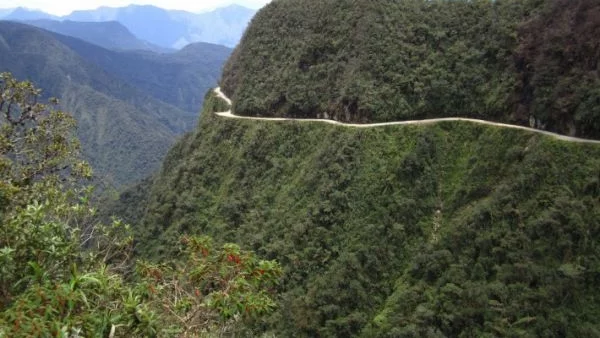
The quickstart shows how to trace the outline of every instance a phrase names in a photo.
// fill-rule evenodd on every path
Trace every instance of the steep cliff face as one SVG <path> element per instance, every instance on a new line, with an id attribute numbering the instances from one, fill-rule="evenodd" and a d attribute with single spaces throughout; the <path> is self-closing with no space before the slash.
<path id="1" fill-rule="evenodd" d="M 352 1 L 281 0 L 273 2 L 258 13 L 224 70 L 222 85 L 228 95 L 234 99 L 236 113 L 244 115 L 313 117 L 329 117 L 343 121 L 375 122 L 449 116 L 473 117 L 526 125 L 567 134 L 600 138 L 599 115 L 596 110 L 599 93 L 598 56 L 600 52 L 600 35 L 598 31 L 599 3 L 594 0 L 562 1 L 517 0 L 483 1 L 366 0 Z"/>
<path id="2" fill-rule="evenodd" d="M 279 260 L 285 267 L 279 311 L 254 329 L 284 336 L 392 336 L 516 334 L 585 336 L 598 331 L 596 283 L 600 275 L 600 249 L 596 244 L 600 238 L 600 148 L 596 145 L 570 143 L 535 134 L 461 122 L 450 122 L 418 126 L 397 126 L 363 129 L 334 126 L 322 123 L 237 120 L 215 116 L 212 112 L 223 104 L 210 94 L 197 130 L 183 139 L 172 149 L 150 189 L 139 235 L 139 252 L 149 256 L 170 255 L 175 251 L 177 239 L 182 232 L 207 233 L 222 241 L 235 241 L 265 257 Z"/>

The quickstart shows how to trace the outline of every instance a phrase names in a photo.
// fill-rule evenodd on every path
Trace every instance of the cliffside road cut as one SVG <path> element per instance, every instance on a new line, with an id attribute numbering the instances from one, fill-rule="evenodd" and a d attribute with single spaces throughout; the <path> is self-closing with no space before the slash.
<path id="1" fill-rule="evenodd" d="M 291 121 L 328 123 L 342 126 L 360 128 L 369 128 L 396 125 L 411 125 L 428 124 L 446 121 L 462 121 L 482 124 L 505 128 L 520 129 L 526 131 L 547 135 L 563 141 L 596 144 L 600 144 L 600 140 L 592 140 L 568 136 L 541 130 L 528 127 L 488 121 L 477 119 L 456 117 L 440 118 L 420 120 L 412 120 L 363 124 L 345 123 L 327 119 L 310 119 L 288 118 L 260 117 L 243 116 L 233 115 L 231 109 L 224 112 L 216 112 L 215 114 L 222 117 L 244 119 L 275 121 Z M 213 90 L 218 96 L 224 100 L 231 106 L 232 102 L 221 90 L 219 86 Z"/>

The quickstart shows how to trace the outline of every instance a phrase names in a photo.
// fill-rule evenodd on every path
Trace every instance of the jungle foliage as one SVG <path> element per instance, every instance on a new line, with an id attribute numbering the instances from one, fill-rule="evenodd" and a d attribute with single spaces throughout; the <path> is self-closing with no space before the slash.
<path id="1" fill-rule="evenodd" d="M 234 242 L 282 264 L 284 273 L 278 310 L 253 330 L 284 336 L 307 337 L 372 337 L 517 336 L 576 337 L 600 335 L 598 284 L 600 280 L 600 151 L 597 145 L 565 142 L 540 134 L 461 122 L 367 128 L 351 128 L 311 122 L 281 122 L 227 119 L 210 113 L 224 110 L 222 101 L 209 92 L 197 131 L 187 135 L 170 150 L 159 174 L 138 192 L 142 209 L 129 197 L 130 207 L 145 211 L 137 232 L 139 254 L 155 258 L 172 256 L 180 233 L 200 233 L 213 236 L 216 242 Z"/>
<path id="2" fill-rule="evenodd" d="M 314 117 L 331 118 L 342 121 L 375 122 L 455 116 L 478 118 L 525 125 L 571 135 L 600 138 L 600 80 L 598 69 L 600 62 L 600 4 L 594 0 L 478 0 L 474 1 L 436 0 L 357 0 L 280 0 L 272 2 L 257 14 L 224 69 L 222 87 L 234 103 L 234 112 L 243 115 Z"/>
<path id="3" fill-rule="evenodd" d="M 69 114 L 56 110 L 56 104 L 45 105 L 39 102 L 40 91 L 32 83 L 16 81 L 9 73 L 0 73 L 0 337 L 148 337 L 215 336 L 239 331 L 241 325 L 255 320 L 275 308 L 274 287 L 279 280 L 281 269 L 277 262 L 264 260 L 234 244 L 215 245 L 209 236 L 181 236 L 176 255 L 158 264 L 132 259 L 134 241 L 129 226 L 117 220 L 105 225 L 96 221 L 94 208 L 89 199 L 91 188 L 84 183 L 92 176 L 91 168 L 80 158 L 79 143 L 74 133 L 75 121 Z"/>
<path id="4" fill-rule="evenodd" d="M 174 256 L 181 232 L 211 235 L 217 243 L 234 242 L 282 264 L 283 274 L 277 311 L 248 327 L 255 334 L 302 337 L 480 337 L 509 336 L 578 337 L 599 336 L 600 228 L 600 148 L 594 144 L 566 142 L 538 133 L 460 122 L 366 128 L 351 128 L 313 122 L 240 120 L 217 117 L 212 112 L 225 110 L 224 103 L 209 91 L 199 125 L 172 148 L 157 175 L 122 196 L 119 212 L 136 220 L 137 253 L 151 260 Z M 364 122 L 456 116 L 464 116 L 514 123 L 585 137 L 600 137 L 598 119 L 598 2 L 591 0 L 401 1 L 275 0 L 257 14 L 226 66 L 221 85 L 233 100 L 237 115 L 315 117 Z"/>

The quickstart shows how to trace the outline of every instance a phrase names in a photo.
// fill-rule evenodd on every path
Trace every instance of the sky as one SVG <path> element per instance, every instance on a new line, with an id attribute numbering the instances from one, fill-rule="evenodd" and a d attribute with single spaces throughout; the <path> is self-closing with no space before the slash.
<path id="1" fill-rule="evenodd" d="M 200 12 L 213 9 L 235 3 L 243 6 L 257 9 L 263 6 L 271 0 L 0 0 L 0 8 L 5 8 L 24 7 L 32 9 L 38 9 L 54 15 L 65 15 L 70 13 L 75 10 L 90 9 L 94 9 L 101 6 L 116 7 L 122 7 L 130 4 L 151 5 L 167 9 L 173 9 L 186 10 L 192 12 Z"/>

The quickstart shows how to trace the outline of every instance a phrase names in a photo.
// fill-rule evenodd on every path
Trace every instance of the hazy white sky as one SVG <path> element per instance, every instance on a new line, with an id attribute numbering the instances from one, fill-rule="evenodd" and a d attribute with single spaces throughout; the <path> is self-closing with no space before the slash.
<path id="1" fill-rule="evenodd" d="M 87 9 L 94 9 L 101 6 L 116 7 L 126 6 L 130 4 L 148 4 L 167 9 L 180 9 L 195 12 L 200 12 L 206 10 L 224 6 L 235 3 L 252 8 L 260 8 L 271 0 L 0 0 L 0 8 L 26 7 L 32 9 L 39 9 L 45 12 L 57 15 L 63 15 L 68 14 L 74 10 Z"/>

